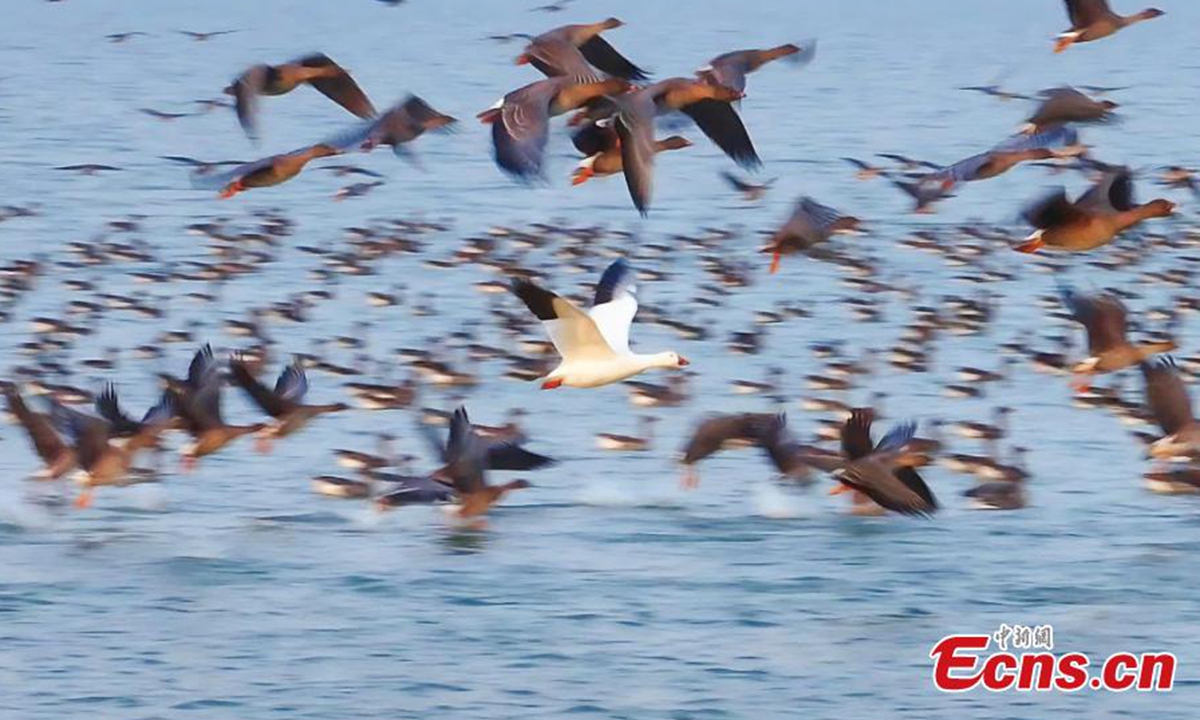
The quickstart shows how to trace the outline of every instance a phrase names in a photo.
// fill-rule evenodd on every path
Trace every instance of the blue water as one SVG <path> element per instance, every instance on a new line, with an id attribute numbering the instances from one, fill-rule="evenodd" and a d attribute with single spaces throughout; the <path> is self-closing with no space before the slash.
<path id="1" fill-rule="evenodd" d="M 376 431 L 396 432 L 401 452 L 424 454 L 410 411 L 354 412 L 323 419 L 264 458 L 245 442 L 157 485 L 101 490 L 86 513 L 45 501 L 70 491 L 25 480 L 38 466 L 17 426 L 0 429 L 0 718 L 692 718 L 893 717 L 898 718 L 1195 717 L 1200 646 L 1194 555 L 1200 551 L 1200 504 L 1144 491 L 1142 448 L 1112 415 L 1073 406 L 1066 378 L 1035 373 L 1023 362 L 982 400 L 952 400 L 942 393 L 958 365 L 998 366 L 1003 341 L 1078 332 L 1037 302 L 1062 277 L 1082 287 L 1134 290 L 1133 309 L 1164 308 L 1189 291 L 1148 280 L 1145 273 L 1196 265 L 1196 246 L 1154 250 L 1118 271 L 1093 266 L 1149 241 L 1137 233 L 1111 249 L 1049 264 L 1002 247 L 975 266 L 957 266 L 899 244 L 916 228 L 943 230 L 947 245 L 964 244 L 958 224 L 1002 224 L 1016 238 L 1020 205 L 1055 183 L 1082 190 L 1084 181 L 1028 167 L 963 189 L 932 218 L 908 215 L 908 200 L 882 182 L 858 182 L 840 156 L 895 151 L 948 163 L 992 145 L 1019 125 L 1029 108 L 954 89 L 997 80 L 1026 93 L 1061 83 L 1121 85 L 1122 123 L 1084 132 L 1100 158 L 1147 169 L 1139 193 L 1150 198 L 1154 166 L 1197 163 L 1200 5 L 1164 0 L 1167 17 L 1055 57 L 1050 38 L 1068 24 L 1058 2 L 801 2 L 585 3 L 556 14 L 528 12 L 538 2 L 409 2 L 395 9 L 368 0 L 169 3 L 12 0 L 0 29 L 0 204 L 37 205 L 39 215 L 0 222 L 0 260 L 41 257 L 48 269 L 12 309 L 0 341 L 4 370 L 32 362 L 15 348 L 30 337 L 29 318 L 65 312 L 68 279 L 92 280 L 104 293 L 138 293 L 167 312 L 160 321 L 109 310 L 62 358 L 80 371 L 59 381 L 94 389 L 113 379 L 136 412 L 154 396 L 153 371 L 181 372 L 196 343 L 167 344 L 163 363 L 123 355 L 116 371 L 91 372 L 77 362 L 187 328 L 225 352 L 246 342 L 224 333 L 224 321 L 317 287 L 332 291 L 303 324 L 270 323 L 275 368 L 289 353 L 316 351 L 347 365 L 356 353 L 317 341 L 351 333 L 368 336 L 369 379 L 396 381 L 408 374 L 394 349 L 442 346 L 449 361 L 482 377 L 464 399 L 478 422 L 501 423 L 509 407 L 526 407 L 533 449 L 562 459 L 557 468 L 528 475 L 536 487 L 510 496 L 482 531 L 456 528 L 428 507 L 380 515 L 362 503 L 318 498 L 307 489 L 312 475 L 336 471 L 333 448 L 372 450 Z M 716 175 L 730 164 L 707 141 L 660 159 L 652 216 L 639 220 L 619 178 L 568 186 L 574 156 L 563 131 L 553 136 L 546 187 L 519 187 L 496 170 L 475 114 L 535 74 L 510 62 L 520 49 L 484 37 L 612 15 L 629 23 L 609 36 L 615 47 L 660 76 L 689 73 L 719 51 L 819 37 L 817 61 L 801 70 L 780 62 L 752 76 L 742 113 L 775 186 L 761 204 L 743 204 Z M 874 371 L 841 398 L 861 404 L 880 391 L 887 420 L 987 420 L 995 404 L 1015 406 L 1010 444 L 1029 446 L 1031 508 L 1019 513 L 970 513 L 959 494 L 974 481 L 934 466 L 924 474 L 946 508 L 932 520 L 849 517 L 824 478 L 808 492 L 777 486 L 757 453 L 727 453 L 706 463 L 698 492 L 680 491 L 673 456 L 693 421 L 708 410 L 771 410 L 770 400 L 732 395 L 728 382 L 782 366 L 792 427 L 807 440 L 821 416 L 800 410 L 805 374 L 822 372 L 812 341 L 839 341 Z M 446 335 L 470 327 L 482 342 L 516 350 L 491 320 L 493 307 L 524 313 L 511 296 L 477 293 L 474 283 L 499 277 L 482 265 L 428 268 L 496 225 L 524 229 L 538 222 L 603 229 L 583 264 L 556 258 L 562 239 L 522 256 L 503 243 L 497 255 L 546 272 L 550 286 L 576 291 L 618 253 L 665 278 L 641 284 L 642 305 L 711 329 L 709 340 L 687 340 L 646 321 L 633 328 L 638 349 L 674 348 L 692 360 L 691 403 L 659 414 L 653 452 L 629 455 L 592 449 L 595 432 L 635 432 L 638 418 L 621 387 L 548 393 L 503 377 L 505 362 L 469 363 Z M 338 204 L 330 196 L 348 181 L 314 167 L 290 183 L 220 203 L 159 154 L 243 160 L 304 145 L 346 127 L 349 115 L 308 89 L 263 101 L 263 147 L 248 144 L 228 109 L 162 123 L 136 109 L 191 112 L 249 63 L 283 60 L 318 48 L 349 69 L 380 107 L 413 92 L 462 121 L 458 132 L 417 142 L 424 172 L 383 152 L 351 160 L 387 175 L 387 186 Z M 1001 623 L 1054 624 L 1056 647 L 1102 656 L 1121 650 L 1176 652 L 1180 678 L 1174 694 L 942 695 L 930 683 L 929 648 L 947 633 L 987 633 Z M 871 233 L 837 241 L 902 292 L 879 292 L 880 322 L 855 321 L 846 270 L 793 256 L 773 278 L 755 248 L 802 193 L 864 218 Z M 218 290 L 203 283 L 138 284 L 128 273 L 217 261 L 211 243 L 184 228 L 217 217 L 248 231 L 269 207 L 296 223 L 265 264 L 219 288 L 219 302 L 194 302 L 185 293 Z M 979 335 L 940 334 L 928 373 L 903 373 L 884 362 L 918 305 L 993 292 L 997 317 Z M 444 223 L 447 229 L 419 235 L 424 253 L 390 257 L 327 288 L 308 274 L 324 262 L 295 246 L 345 247 L 346 230 L 396 218 Z M 716 308 L 694 304 L 706 254 L 743 267 L 751 281 Z M 70 268 L 69 242 L 143 242 L 156 260 Z M 781 302 L 799 304 L 812 315 L 769 327 L 759 356 L 731 355 L 725 341 Z M 1162 190 L 1181 204 L 1181 217 L 1148 230 L 1181 237 L 1196 219 L 1187 194 Z M 364 296 L 405 285 L 408 305 L 372 309 Z M 342 399 L 341 378 L 311 373 L 314 399 Z M 86 161 L 124 170 L 89 178 L 51 168 Z M 226 392 L 225 414 L 246 423 L 258 417 L 242 396 Z M 687 243 L 708 227 L 733 230 L 712 252 Z M 1200 339 L 1194 314 L 1175 328 L 1185 358 Z M 428 388 L 420 404 L 446 408 L 464 398 Z M 174 30 L 240 30 L 199 44 Z M 139 232 L 115 233 L 106 223 L 141 215 Z M 976 285 L 981 267 L 1011 273 L 1013 279 Z M 103 35 L 132 29 L 150 34 L 113 45 Z M 639 247 L 655 242 L 675 249 L 659 257 Z M 1136 398 L 1142 383 L 1134 372 L 1123 385 Z M 979 452 L 977 443 L 954 440 L 953 451 Z"/>

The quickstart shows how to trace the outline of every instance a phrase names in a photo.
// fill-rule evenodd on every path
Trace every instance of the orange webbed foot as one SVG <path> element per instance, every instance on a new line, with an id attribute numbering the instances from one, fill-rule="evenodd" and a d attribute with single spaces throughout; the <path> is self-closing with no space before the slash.
<path id="1" fill-rule="evenodd" d="M 93 500 L 93 496 L 94 492 L 92 488 L 84 488 L 76 498 L 73 505 L 76 509 L 81 510 L 91 507 Z"/>
<path id="2" fill-rule="evenodd" d="M 776 274 L 778 271 L 781 264 L 781 260 L 782 254 L 780 250 L 775 250 L 772 255 L 772 259 L 769 270 L 769 274 Z"/>

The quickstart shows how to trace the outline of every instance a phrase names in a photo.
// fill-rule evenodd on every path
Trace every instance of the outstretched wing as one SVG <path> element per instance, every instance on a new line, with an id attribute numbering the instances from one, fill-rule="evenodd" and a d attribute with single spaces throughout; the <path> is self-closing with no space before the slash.
<path id="1" fill-rule="evenodd" d="M 260 382 L 253 374 L 243 361 L 233 358 L 230 362 L 231 377 L 234 383 L 246 393 L 264 412 L 273 417 L 280 417 L 288 411 L 290 405 Z"/>
<path id="2" fill-rule="evenodd" d="M 621 258 L 613 262 L 604 272 L 597 286 L 593 306 L 588 313 L 610 348 L 618 354 L 629 354 L 629 330 L 638 308 L 634 273 L 625 259 Z"/>
<path id="3" fill-rule="evenodd" d="M 274 395 L 285 403 L 296 404 L 302 401 L 308 390 L 308 381 L 303 368 L 297 361 L 283 369 L 277 381 L 274 390 Z"/>
<path id="4" fill-rule="evenodd" d="M 1179 374 L 1173 359 L 1169 356 L 1164 356 L 1142 363 L 1142 369 L 1146 382 L 1146 392 L 1147 404 L 1164 433 L 1172 435 L 1195 421 L 1187 389 Z"/>
<path id="5" fill-rule="evenodd" d="M 685 106 L 681 110 L 690 117 L 707 137 L 720 147 L 722 151 L 741 166 L 749 168 L 756 168 L 762 165 L 747 131 L 739 115 L 730 103 L 712 99 L 703 99 Z"/>
<path id="6" fill-rule="evenodd" d="M 607 360 L 614 356 L 614 352 L 592 318 L 569 301 L 526 280 L 516 280 L 511 289 L 541 321 L 556 349 L 565 361 L 576 360 Z"/>
<path id="7" fill-rule="evenodd" d="M 348 72 L 322 53 L 317 53 L 298 59 L 299 64 L 312 68 L 329 68 L 333 71 L 329 76 L 314 78 L 309 81 L 310 85 L 321 93 L 360 118 L 370 118 L 376 115 L 375 109 L 367 97 Z"/>
<path id="8" fill-rule="evenodd" d="M 588 62 L 605 73 L 630 80 L 645 80 L 648 76 L 646 72 L 632 63 L 618 52 L 605 40 L 598 33 L 579 46 L 579 50 Z"/>

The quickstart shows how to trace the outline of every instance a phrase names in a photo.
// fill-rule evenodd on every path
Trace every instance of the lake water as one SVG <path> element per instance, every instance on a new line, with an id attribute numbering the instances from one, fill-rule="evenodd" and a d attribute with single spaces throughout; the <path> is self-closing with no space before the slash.
<path id="1" fill-rule="evenodd" d="M 1138 192 L 1149 198 L 1154 167 L 1199 161 L 1200 4 L 1163 0 L 1166 17 L 1055 57 L 1050 38 L 1068 25 L 1061 4 L 1047 1 L 609 2 L 542 14 L 529 2 L 410 1 L 395 9 L 375 2 L 10 0 L 0 27 L 0 204 L 38 205 L 39 215 L 0 222 L 0 260 L 41 257 L 51 266 L 14 307 L 0 340 L 4 371 L 32 361 L 16 348 L 30 338 L 29 318 L 60 314 L 76 295 L 62 281 L 84 278 L 110 294 L 141 293 L 167 315 L 155 321 L 111 310 L 62 359 L 81 371 L 60 381 L 94 389 L 113 379 L 136 412 L 156 394 L 153 371 L 181 372 L 197 342 L 166 345 L 163 363 L 123 356 L 116 371 L 87 371 L 77 361 L 156 341 L 162 331 L 189 329 L 223 353 L 245 342 L 224 332 L 225 321 L 323 285 L 309 276 L 323 261 L 296 246 L 343 247 L 347 228 L 399 218 L 443 223 L 447 229 L 420 235 L 426 252 L 378 261 L 375 275 L 342 278 L 304 324 L 269 324 L 275 367 L 289 354 L 322 348 L 329 360 L 350 365 L 357 351 L 315 344 L 333 335 L 367 335 L 372 379 L 396 381 L 407 374 L 394 349 L 432 346 L 451 332 L 471 327 L 481 342 L 516 348 L 492 321 L 492 308 L 525 313 L 512 296 L 477 293 L 474 283 L 499 277 L 480 265 L 428 268 L 492 227 L 547 223 L 604 228 L 582 273 L 555 258 L 561 239 L 521 257 L 560 291 L 578 291 L 616 253 L 666 277 L 640 286 L 642 304 L 711 330 L 708 340 L 683 340 L 659 324 L 635 324 L 638 349 L 674 348 L 692 360 L 691 403 L 659 414 L 653 451 L 632 455 L 594 450 L 595 432 L 636 432 L 638 415 L 621 387 L 552 393 L 502 376 L 505 362 L 470 363 L 453 347 L 445 356 L 482 379 L 464 398 L 477 422 L 502 423 L 508 408 L 525 407 L 532 448 L 562 460 L 494 512 L 485 530 L 458 529 L 429 507 L 379 514 L 365 504 L 312 495 L 310 477 L 336 471 L 333 448 L 372 450 L 379 430 L 395 432 L 401 452 L 424 454 L 412 411 L 352 412 L 322 419 L 261 457 L 247 441 L 157 485 L 102 490 L 88 512 L 44 502 L 61 490 L 25 480 L 38 467 L 18 426 L 0 427 L 0 711 L 2 718 L 698 718 L 884 717 L 897 718 L 1195 718 L 1200 641 L 1194 553 L 1200 552 L 1200 507 L 1194 499 L 1154 496 L 1142 488 L 1143 450 L 1114 416 L 1073 406 L 1067 378 L 1036 373 L 1024 361 L 983 399 L 951 400 L 942 391 L 959 365 L 998 366 L 1001 342 L 1081 331 L 1053 318 L 1038 301 L 1061 277 L 1085 289 L 1117 287 L 1137 292 L 1135 311 L 1166 307 L 1189 290 L 1147 281 L 1145 273 L 1196 265 L 1196 245 L 1150 252 L 1135 267 L 1094 267 L 1144 240 L 1049 264 L 997 246 L 981 267 L 1012 273 L 1011 281 L 971 284 L 978 271 L 901 245 L 917 228 L 941 230 L 952 245 L 958 224 L 1004 224 L 1016 238 L 1021 205 L 1058 182 L 1081 191 L 1083 180 L 1028 168 L 964 188 L 933 217 L 909 215 L 909 201 L 883 181 L 858 182 L 840 156 L 892 151 L 947 163 L 989 147 L 1019 125 L 1030 108 L 955 89 L 996 80 L 1024 92 L 1066 83 L 1120 86 L 1121 123 L 1083 131 L 1100 158 L 1148 170 Z M 511 61 L 521 48 L 485 37 L 613 15 L 629 23 L 608 36 L 617 48 L 660 77 L 689 73 L 718 52 L 819 37 L 818 58 L 803 70 L 779 62 L 752 76 L 741 110 L 774 186 L 761 204 L 743 204 L 717 176 L 731 164 L 690 127 L 696 146 L 660 159 L 652 215 L 639 219 L 616 177 L 570 188 L 573 149 L 556 125 L 544 188 L 515 185 L 496 169 L 475 114 L 536 75 Z M 805 379 L 823 370 L 809 343 L 838 341 L 874 370 L 841 398 L 860 404 L 882 391 L 885 420 L 988 420 L 995 404 L 1014 406 L 1011 444 L 1029 446 L 1031 507 L 1018 513 L 971 513 L 960 493 L 974 481 L 936 466 L 923 472 L 945 507 L 933 520 L 850 517 L 825 478 L 807 491 L 777 486 L 757 453 L 725 453 L 704 464 L 699 491 L 680 491 L 674 453 L 703 412 L 773 409 L 771 400 L 732 395 L 728 382 L 782 366 L 791 426 L 807 440 L 820 417 L 800 408 Z M 310 89 L 263 101 L 263 146 L 250 146 L 227 108 L 166 123 L 136 109 L 192 112 L 246 66 L 316 50 L 346 66 L 381 108 L 413 91 L 461 121 L 458 132 L 419 140 L 422 171 L 384 152 L 350 159 L 387 176 L 387 184 L 363 198 L 332 202 L 345 180 L 314 167 L 290 183 L 223 202 L 190 187 L 186 171 L 158 155 L 240 160 L 295 148 L 347 127 L 351 117 Z M 1053 624 L 1056 647 L 1102 657 L 1117 651 L 1174 651 L 1180 664 L 1174 693 L 941 694 L 931 685 L 929 649 L 947 633 L 988 633 L 1001 623 Z M 844 300 L 857 294 L 839 267 L 791 256 L 773 278 L 756 248 L 802 193 L 864 218 L 871 233 L 838 241 L 852 255 L 873 259 L 877 278 L 909 291 L 877 294 L 882 320 L 857 322 Z M 247 230 L 270 207 L 296 223 L 267 264 L 222 286 L 217 303 L 187 299 L 205 283 L 138 284 L 128 273 L 213 261 L 212 244 L 185 227 L 218 217 Z M 996 317 L 981 334 L 939 336 L 929 373 L 905 373 L 884 362 L 918 305 L 994 292 Z M 752 281 L 715 308 L 693 303 L 705 253 L 745 267 Z M 156 260 L 68 268 L 70 242 L 144 242 Z M 760 355 L 732 355 L 725 341 L 782 301 L 812 313 L 768 328 Z M 1187 193 L 1161 190 L 1182 204 L 1179 218 L 1147 227 L 1175 237 L 1195 224 Z M 342 379 L 313 371 L 311 398 L 343 399 Z M 733 230 L 715 251 L 699 251 L 677 235 L 702 236 L 707 227 Z M 364 295 L 406 285 L 408 305 L 372 309 Z M 119 165 L 123 170 L 89 178 L 52 169 L 77 162 Z M 1185 358 L 1199 347 L 1195 314 L 1174 328 Z M 239 393 L 226 391 L 225 413 L 240 422 L 259 417 Z M 449 409 L 459 396 L 427 389 L 420 404 Z M 196 43 L 175 29 L 240 31 Z M 141 215 L 137 233 L 115 233 L 107 222 Z M 136 30 L 150 34 L 112 45 L 105 34 Z M 657 242 L 677 248 L 658 258 L 638 247 Z M 1131 372 L 1124 388 L 1139 398 L 1142 380 Z M 978 443 L 954 440 L 954 452 L 979 452 Z"/>

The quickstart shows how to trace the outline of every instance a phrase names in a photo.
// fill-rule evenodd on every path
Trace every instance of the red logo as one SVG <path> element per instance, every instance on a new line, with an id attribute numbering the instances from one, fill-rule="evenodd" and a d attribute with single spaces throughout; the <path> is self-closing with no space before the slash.
<path id="1" fill-rule="evenodd" d="M 929 653 L 934 662 L 932 673 L 934 685 L 940 690 L 948 692 L 964 692 L 982 687 L 990 691 L 1054 691 L 1071 692 L 1086 688 L 1097 690 L 1122 691 L 1133 689 L 1140 691 L 1172 691 L 1176 669 L 1176 657 L 1169 652 L 1141 653 L 1119 652 L 1109 656 L 1094 669 L 1087 654 L 1077 652 L 1053 653 L 1053 632 L 1050 626 L 1027 627 L 1002 625 L 993 635 L 949 635 L 939 641 Z M 994 640 L 998 649 L 987 653 Z"/>

